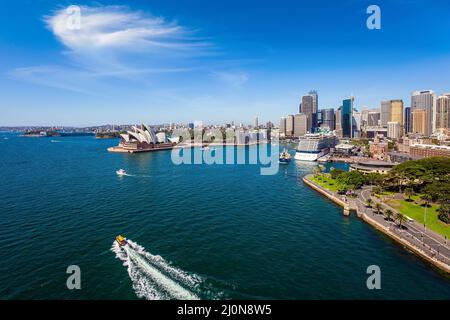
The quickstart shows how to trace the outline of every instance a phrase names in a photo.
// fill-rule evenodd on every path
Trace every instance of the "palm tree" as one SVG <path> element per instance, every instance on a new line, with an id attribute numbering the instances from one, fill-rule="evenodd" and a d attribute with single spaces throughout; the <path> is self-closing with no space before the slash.
<path id="1" fill-rule="evenodd" d="M 400 230 L 401 228 L 402 230 L 402 226 L 407 222 L 407 217 L 403 214 L 399 212 L 396 214 L 396 218 L 398 222 Z"/>
<path id="2" fill-rule="evenodd" d="M 426 193 L 420 196 L 421 200 L 423 200 L 425 208 L 426 207 L 428 207 L 432 197 L 431 196 L 430 194 Z"/>
<path id="3" fill-rule="evenodd" d="M 383 190 L 381 186 L 377 186 L 373 189 L 373 193 L 375 194 L 379 194 L 380 196 L 383 192 Z"/>
<path id="4" fill-rule="evenodd" d="M 370 198 L 369 197 L 366 201 L 366 203 L 367 207 L 371 208 L 372 206 L 373 200 Z"/>
<path id="5" fill-rule="evenodd" d="M 315 168 L 313 169 L 314 177 L 316 177 L 317 179 L 317 177 L 320 173 L 321 172 L 319 168 Z"/>
<path id="6" fill-rule="evenodd" d="M 392 210 L 388 209 L 386 211 L 385 209 L 384 215 L 385 215 L 387 220 L 390 221 L 392 220 L 393 212 Z"/>
<path id="7" fill-rule="evenodd" d="M 414 190 L 411 188 L 406 188 L 405 191 L 405 195 L 409 198 L 406 200 L 410 202 L 411 200 L 411 198 L 414 194 Z"/>
<path id="8" fill-rule="evenodd" d="M 382 207 L 380 203 L 376 203 L 375 206 L 375 207 L 377 214 L 380 214 Z"/>

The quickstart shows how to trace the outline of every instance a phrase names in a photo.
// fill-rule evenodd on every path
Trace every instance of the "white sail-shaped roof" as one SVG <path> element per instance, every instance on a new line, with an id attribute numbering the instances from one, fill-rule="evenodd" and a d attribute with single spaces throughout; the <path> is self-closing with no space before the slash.
<path id="1" fill-rule="evenodd" d="M 146 129 L 146 132 L 148 132 L 150 141 L 154 143 L 157 143 L 157 140 L 154 130 L 147 125 L 143 125 L 145 124 L 141 125 Z"/>
<path id="2" fill-rule="evenodd" d="M 127 142 L 129 142 L 130 138 L 129 134 L 120 134 L 121 137 Z"/>
<path id="3" fill-rule="evenodd" d="M 139 134 L 140 133 L 129 131 L 128 132 L 129 136 L 135 138 L 137 141 L 142 142 L 142 140 Z"/>
<path id="4" fill-rule="evenodd" d="M 145 131 L 141 129 L 138 128 L 138 131 L 140 136 L 142 140 L 141 142 L 145 142 L 150 143 L 149 139 L 148 139 Z"/>
<path id="5" fill-rule="evenodd" d="M 161 135 L 159 136 L 156 135 L 154 130 L 148 126 L 143 124 L 140 128 L 136 126 L 132 126 L 132 131 L 127 131 L 127 133 L 125 134 L 121 134 L 121 136 L 127 143 L 131 140 L 136 140 L 140 142 L 140 143 L 144 143 L 145 142 L 149 144 L 151 143 L 166 142 L 167 138 L 166 137 Z"/>
<path id="6" fill-rule="evenodd" d="M 156 134 L 157 140 L 160 143 L 166 143 L 167 141 L 166 134 L 164 132 L 160 132 Z"/>

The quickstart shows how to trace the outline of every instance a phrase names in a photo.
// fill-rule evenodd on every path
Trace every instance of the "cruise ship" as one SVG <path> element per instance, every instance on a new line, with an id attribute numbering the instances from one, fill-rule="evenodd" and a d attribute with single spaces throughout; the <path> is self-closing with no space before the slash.
<path id="1" fill-rule="evenodd" d="M 329 134 L 307 134 L 299 138 L 299 143 L 296 151 L 295 158 L 296 160 L 305 161 L 315 161 L 329 152 L 331 147 L 332 149 L 339 142 L 336 136 Z"/>

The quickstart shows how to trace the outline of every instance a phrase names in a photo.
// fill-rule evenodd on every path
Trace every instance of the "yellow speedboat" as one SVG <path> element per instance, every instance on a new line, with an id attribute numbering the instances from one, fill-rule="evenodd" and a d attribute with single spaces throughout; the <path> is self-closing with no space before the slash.
<path id="1" fill-rule="evenodd" d="M 123 245 L 127 244 L 127 242 L 125 238 L 126 237 L 121 236 L 123 235 L 118 235 L 117 237 L 116 235 L 116 240 L 120 247 L 121 246 L 125 246 Z"/>

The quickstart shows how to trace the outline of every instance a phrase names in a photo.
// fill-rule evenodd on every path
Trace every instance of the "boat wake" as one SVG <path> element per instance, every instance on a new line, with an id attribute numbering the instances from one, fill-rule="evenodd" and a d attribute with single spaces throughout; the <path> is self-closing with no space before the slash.
<path id="1" fill-rule="evenodd" d="M 198 291 L 203 279 L 199 276 L 188 273 L 172 266 L 160 256 L 150 254 L 141 246 L 127 239 L 128 244 L 121 248 L 115 240 L 112 246 L 111 250 L 116 253 L 116 258 L 120 259 L 127 268 L 134 289 L 138 297 L 153 300 L 169 300 L 173 299 L 182 300 L 196 300 L 200 299 L 196 292 Z"/>

